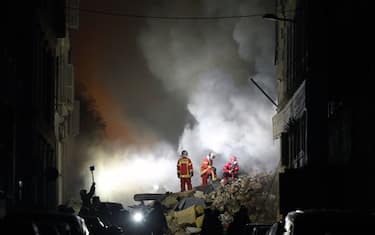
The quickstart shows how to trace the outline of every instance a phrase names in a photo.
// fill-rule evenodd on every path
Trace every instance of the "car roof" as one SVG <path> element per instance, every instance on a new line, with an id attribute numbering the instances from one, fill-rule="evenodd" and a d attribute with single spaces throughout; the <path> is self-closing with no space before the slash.
<path id="1" fill-rule="evenodd" d="M 357 229 L 365 229 L 372 226 L 375 222 L 375 217 L 373 213 L 367 211 L 347 210 L 324 209 L 320 210 L 314 210 L 294 211 L 288 213 L 285 219 L 285 227 L 288 231 L 290 225 L 292 224 L 295 229 L 306 229 L 306 228 L 318 231 L 331 231 L 344 230 L 357 231 Z"/>
<path id="2" fill-rule="evenodd" d="M 359 218 L 368 217 L 374 217 L 375 215 L 373 212 L 356 210 L 333 209 L 310 209 L 308 210 L 298 210 L 289 212 L 286 217 L 292 220 L 294 219 L 301 218 L 309 218 L 309 219 L 326 217 L 328 218 L 333 217 L 331 218 L 339 217 L 343 219 L 344 218 L 352 218 L 361 217 Z"/>

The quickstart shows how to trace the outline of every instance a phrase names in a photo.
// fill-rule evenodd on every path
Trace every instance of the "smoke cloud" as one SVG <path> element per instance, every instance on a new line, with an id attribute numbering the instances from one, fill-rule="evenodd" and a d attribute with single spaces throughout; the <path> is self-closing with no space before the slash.
<path id="1" fill-rule="evenodd" d="M 87 147 L 87 154 L 91 156 L 86 165 L 94 164 L 97 166 L 96 177 L 98 193 L 104 200 L 118 201 L 129 204 L 134 193 L 175 191 L 179 191 L 179 183 L 176 174 L 176 163 L 180 152 L 185 149 L 192 159 L 195 170 L 193 181 L 195 186 L 200 184 L 199 169 L 201 161 L 210 150 L 216 153 L 214 164 L 218 169 L 220 176 L 222 167 L 231 155 L 236 155 L 242 171 L 248 173 L 270 171 L 274 170 L 278 163 L 278 145 L 272 138 L 272 117 L 275 113 L 275 108 L 254 85 L 248 82 L 249 76 L 253 77 L 268 93 L 275 96 L 275 73 L 273 65 L 274 35 L 274 25 L 259 18 L 252 17 L 221 20 L 149 20 L 142 24 L 134 31 L 132 48 L 123 53 L 124 58 L 116 56 L 123 64 L 117 61 L 104 70 L 105 78 L 96 78 L 107 84 L 109 92 L 116 101 L 121 118 L 127 128 L 127 136 L 131 136 L 131 141 L 118 139 L 98 145 Z M 248 14 L 260 14 L 274 11 L 272 1 L 214 1 L 208 0 L 193 3 L 189 1 L 175 2 L 153 1 L 144 14 L 152 15 L 179 16 L 220 16 Z M 85 185 L 89 185 L 90 175 L 88 169 L 82 169 L 87 179 Z M 136 55 L 129 60 L 129 54 Z M 103 119 L 107 126 L 109 120 Z M 122 36 L 118 36 L 120 45 Z"/>

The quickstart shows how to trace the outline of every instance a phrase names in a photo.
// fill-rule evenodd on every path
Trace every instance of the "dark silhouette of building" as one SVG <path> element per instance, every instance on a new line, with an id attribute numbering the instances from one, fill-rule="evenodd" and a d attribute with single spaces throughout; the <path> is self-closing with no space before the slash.
<path id="1" fill-rule="evenodd" d="M 276 44 L 275 63 L 277 67 L 278 95 L 278 103 L 277 114 L 273 117 L 274 137 L 281 139 L 280 198 L 280 210 L 282 214 L 295 209 L 308 208 L 337 208 L 374 209 L 374 195 L 370 179 L 374 178 L 375 163 L 373 138 L 374 126 L 372 119 L 372 88 L 369 82 L 374 75 L 373 57 L 374 37 L 372 33 L 371 6 L 368 1 L 357 1 L 349 0 L 339 1 L 277 0 L 276 15 Z"/>
<path id="2" fill-rule="evenodd" d="M 4 191 L 9 199 L 6 207 L 24 206 L 54 209 L 61 200 L 62 183 L 59 178 L 61 174 L 64 144 L 64 138 L 74 134 L 74 106 L 78 107 L 74 100 L 74 89 L 73 72 L 70 57 L 68 24 L 66 16 L 67 10 L 65 0 L 48 1 L 42 0 L 21 2 L 5 0 L 2 4 L 1 24 L 2 32 L 0 51 L 0 57 L 2 68 L 0 91 L 0 190 Z"/>

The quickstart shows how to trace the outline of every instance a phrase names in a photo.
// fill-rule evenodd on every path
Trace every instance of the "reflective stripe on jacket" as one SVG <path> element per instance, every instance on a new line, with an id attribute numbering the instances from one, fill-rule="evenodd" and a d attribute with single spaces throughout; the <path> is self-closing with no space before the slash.
<path id="1" fill-rule="evenodd" d="M 178 160 L 177 165 L 177 172 L 180 176 L 180 178 L 190 178 L 192 173 L 193 173 L 193 169 L 192 162 L 188 157 L 182 157 Z"/>
<path id="2" fill-rule="evenodd" d="M 207 173 L 207 174 L 211 174 L 212 162 L 212 160 L 210 160 L 206 157 L 205 157 L 202 162 L 200 170 L 200 174 L 201 176 Z"/>

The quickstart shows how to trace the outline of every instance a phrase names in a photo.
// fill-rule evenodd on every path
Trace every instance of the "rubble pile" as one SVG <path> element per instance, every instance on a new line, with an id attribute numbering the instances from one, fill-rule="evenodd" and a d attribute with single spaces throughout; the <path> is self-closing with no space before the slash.
<path id="1" fill-rule="evenodd" d="M 173 234 L 186 234 L 186 230 L 193 230 L 199 232 L 204 218 L 204 213 L 202 205 L 186 206 L 180 205 L 185 203 L 186 199 L 200 199 L 205 202 L 205 207 L 209 207 L 220 212 L 219 218 L 224 226 L 232 222 L 234 214 L 239 211 L 240 206 L 245 206 L 248 210 L 248 215 L 251 222 L 262 223 L 268 223 L 276 220 L 278 204 L 277 206 L 276 190 L 277 186 L 273 175 L 264 174 L 242 175 L 237 179 L 224 185 L 222 181 L 210 185 L 211 189 L 205 192 L 198 187 L 190 191 L 170 194 L 164 199 L 162 203 L 167 210 L 166 217 L 169 228 Z"/>
<path id="2" fill-rule="evenodd" d="M 273 178 L 272 175 L 260 174 L 259 175 L 249 176 L 248 175 L 239 177 L 239 178 L 231 183 L 221 186 L 207 195 L 206 200 L 212 207 L 221 211 L 227 210 L 232 216 L 236 213 L 242 205 L 248 208 L 250 220 L 254 222 L 266 222 L 275 220 L 276 212 L 275 208 L 277 208 L 276 201 L 276 193 L 272 190 L 271 186 Z"/>

